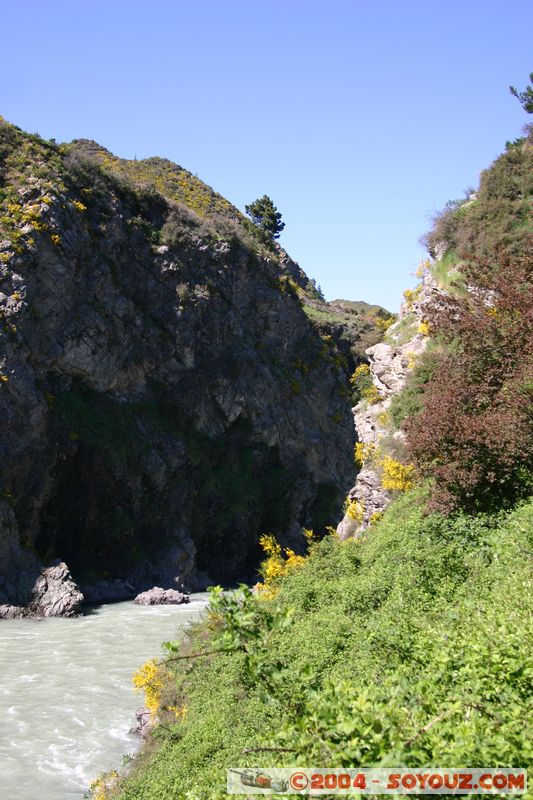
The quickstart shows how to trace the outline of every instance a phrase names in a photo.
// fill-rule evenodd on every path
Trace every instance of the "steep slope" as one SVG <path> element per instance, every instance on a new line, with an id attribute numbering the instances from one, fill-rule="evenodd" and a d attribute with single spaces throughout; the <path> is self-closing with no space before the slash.
<path id="1" fill-rule="evenodd" d="M 122 163 L 91 142 L 57 146 L 2 122 L 0 126 L 0 453 L 0 603 L 28 604 L 41 565 L 63 558 L 84 590 L 100 581 L 98 597 L 131 593 L 133 587 L 108 581 L 129 581 L 135 589 L 184 581 L 189 587 L 253 576 L 259 555 L 258 534 L 271 531 L 298 548 L 302 524 L 319 528 L 334 521 L 350 475 L 352 428 L 343 372 L 330 345 L 324 342 L 308 319 L 276 251 L 264 246 L 237 210 L 184 170 L 161 160 Z"/>
<path id="2" fill-rule="evenodd" d="M 367 360 L 366 349 L 382 340 L 384 333 L 396 317 L 381 306 L 369 304 L 363 301 L 352 301 L 340 299 L 325 301 L 320 291 L 297 264 L 286 253 L 282 253 L 281 262 L 284 270 L 296 286 L 306 314 L 325 340 L 334 347 L 339 363 L 344 367 L 348 375 L 352 374 L 357 365 Z"/>
<path id="3" fill-rule="evenodd" d="M 399 320 L 388 329 L 384 342 L 366 350 L 370 363 L 366 386 L 354 411 L 359 469 L 338 534 L 343 538 L 365 529 L 384 509 L 398 490 L 411 482 L 413 470 L 436 481 L 431 504 L 444 510 L 459 507 L 482 510 L 507 504 L 531 493 L 531 444 L 533 440 L 533 411 L 530 388 L 533 371 L 533 321 L 530 301 L 533 281 L 533 126 L 526 127 L 525 136 L 506 146 L 506 151 L 481 173 L 479 188 L 461 201 L 451 202 L 437 215 L 424 239 L 432 259 L 421 266 L 419 286 L 405 292 Z M 396 472 L 387 476 L 387 466 Z"/>
<path id="4" fill-rule="evenodd" d="M 363 364 L 354 375 L 358 401 L 353 410 L 357 441 L 355 453 L 358 470 L 354 485 L 348 494 L 344 517 L 336 529 L 340 539 L 346 539 L 365 529 L 382 514 L 404 482 L 410 483 L 410 475 L 398 459 L 399 455 L 403 456 L 404 433 L 393 429 L 390 411 L 396 397 L 405 386 L 408 376 L 428 344 L 428 338 L 423 326 L 427 305 L 434 301 L 438 289 L 429 272 L 425 277 L 415 300 L 410 298 L 401 307 L 398 320 L 388 328 L 384 341 L 368 348 L 365 353 L 369 360 L 367 369 Z M 393 474 L 385 475 L 387 466 Z"/>
<path id="5" fill-rule="evenodd" d="M 150 744 L 124 775 L 104 777 L 100 783 L 105 797 L 129 800 L 224 798 L 226 770 L 313 765 L 324 767 L 382 766 L 419 768 L 482 764 L 497 768 L 521 768 L 532 760 L 531 564 L 533 521 L 533 310 L 532 184 L 533 142 L 531 134 L 513 145 L 482 176 L 478 196 L 445 211 L 446 237 L 440 217 L 428 239 L 438 242 L 434 261 L 422 264 L 420 286 L 406 292 L 399 320 L 389 328 L 384 342 L 368 349 L 370 364 L 360 364 L 351 381 L 359 402 L 354 410 L 358 434 L 356 457 L 361 469 L 337 534 L 310 543 L 308 558 L 298 559 L 267 541 L 262 587 L 254 594 L 243 588 L 233 596 L 214 591 L 209 620 L 169 649 L 180 654 L 156 665 L 162 689 L 157 696 L 160 725 Z"/>
<path id="6" fill-rule="evenodd" d="M 147 748 L 130 766 L 127 778 L 104 777 L 98 786 L 114 786 L 102 795 L 108 800 L 221 800 L 225 797 L 226 770 L 313 765 L 325 768 L 377 766 L 423 768 L 477 764 L 515 768 L 532 762 L 530 667 L 531 572 L 523 554 L 532 548 L 533 506 L 531 502 L 500 519 L 425 517 L 420 511 L 426 497 L 414 490 L 391 505 L 370 536 L 340 542 L 331 536 L 314 546 L 306 562 L 280 582 L 275 602 L 243 597 L 217 601 L 209 625 L 195 631 L 180 653 L 216 650 L 210 657 L 167 662 L 159 673 L 165 689 L 159 695 L 161 725 Z M 216 653 L 220 634 L 226 649 L 235 641 L 234 652 Z"/>

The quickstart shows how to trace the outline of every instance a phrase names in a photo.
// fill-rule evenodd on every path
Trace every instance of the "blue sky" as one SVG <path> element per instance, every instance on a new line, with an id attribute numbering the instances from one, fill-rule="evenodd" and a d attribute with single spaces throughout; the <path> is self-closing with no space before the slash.
<path id="1" fill-rule="evenodd" d="M 239 207 L 266 193 L 273 199 L 287 224 L 280 242 L 322 286 L 328 298 L 366 299 L 397 311 L 403 289 L 414 283 L 413 272 L 424 253 L 417 241 L 427 228 L 433 212 L 477 182 L 479 173 L 504 149 L 505 140 L 517 138 L 528 117 L 507 90 L 510 83 L 523 89 L 533 68 L 533 0 L 373 0 L 247 0 L 90 0 L 1 0 L 2 37 L 0 52 L 0 114 L 23 128 L 62 141 L 78 137 L 93 138 L 118 155 L 128 157 L 165 156 L 188 168 Z"/>

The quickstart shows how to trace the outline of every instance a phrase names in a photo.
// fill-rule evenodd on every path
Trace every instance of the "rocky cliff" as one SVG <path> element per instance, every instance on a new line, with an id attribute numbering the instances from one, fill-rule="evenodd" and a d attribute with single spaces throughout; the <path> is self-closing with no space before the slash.
<path id="1" fill-rule="evenodd" d="M 360 466 L 354 485 L 348 494 L 345 514 L 337 528 L 339 538 L 344 539 L 363 531 L 382 513 L 391 501 L 393 494 L 383 479 L 383 456 L 403 449 L 404 432 L 391 426 L 390 411 L 393 399 L 404 387 L 409 374 L 428 344 L 426 325 L 427 314 L 426 308 L 437 300 L 441 291 L 430 271 L 425 271 L 417 290 L 406 291 L 407 298 L 401 307 L 398 320 L 390 326 L 384 340 L 366 350 L 369 363 L 369 372 L 374 390 L 361 399 L 353 409 L 356 434 L 360 449 Z"/>
<path id="2" fill-rule="evenodd" d="M 229 581 L 253 577 L 258 558 L 258 535 L 269 531 L 295 546 L 302 524 L 319 529 L 333 521 L 350 482 L 353 434 L 344 372 L 330 345 L 311 323 L 276 251 L 260 243 L 237 210 L 180 167 L 154 158 L 144 162 L 122 162 L 90 141 L 58 146 L 0 122 L 0 603 L 30 605 L 43 567 L 63 560 L 88 598 L 117 597 L 155 585 L 199 587 L 210 581 Z"/>

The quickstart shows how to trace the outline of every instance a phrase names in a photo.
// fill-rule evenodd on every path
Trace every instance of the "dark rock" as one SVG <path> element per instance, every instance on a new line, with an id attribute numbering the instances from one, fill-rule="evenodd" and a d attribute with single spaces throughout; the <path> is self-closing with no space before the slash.
<path id="1" fill-rule="evenodd" d="M 151 589 L 141 593 L 135 597 L 134 603 L 142 605 L 176 605 L 189 603 L 189 597 L 188 595 L 173 589 L 163 589 L 159 587 L 154 587 Z"/>
<path id="2" fill-rule="evenodd" d="M 49 158 L 55 158 L 46 180 L 35 175 L 26 135 L 0 121 L 4 160 L 25 161 L 28 175 L 0 174 L 7 198 L 8 189 L 30 204 L 46 229 L 22 233 L 23 219 L 17 229 L 17 247 L 8 245 L 0 262 L 0 603 L 45 608 L 31 596 L 41 568 L 52 556 L 68 563 L 76 582 L 94 585 L 94 575 L 131 583 L 139 591 L 154 586 L 177 587 L 176 578 L 189 588 L 203 583 L 207 573 L 211 583 L 247 580 L 255 575 L 261 554 L 256 542 L 266 530 L 282 538 L 304 526 L 319 529 L 338 521 L 339 510 L 351 482 L 353 434 L 344 374 L 304 312 L 295 291 L 289 291 L 278 255 L 257 245 L 234 208 L 224 220 L 209 215 L 205 219 L 147 187 L 145 178 L 132 188 L 102 167 L 102 151 L 94 142 L 63 147 L 60 151 L 47 143 L 39 160 L 39 174 L 46 172 Z M 78 601 L 74 592 L 62 601 L 39 581 L 39 593 L 55 598 L 46 601 L 47 613 L 74 613 Z M 143 170 L 167 170 L 173 186 L 186 171 L 159 159 L 143 163 Z M 8 240 L 9 231 L 0 230 L 0 240 Z M 32 139 L 31 152 L 39 149 L 38 140 Z M 290 534 L 293 548 L 300 533 Z"/>
<path id="3" fill-rule="evenodd" d="M 136 588 L 130 583 L 119 579 L 113 580 L 102 580 L 89 584 L 82 584 L 80 588 L 83 594 L 85 603 L 95 605 L 117 602 L 133 599 L 137 592 Z"/>
<path id="4" fill-rule="evenodd" d="M 154 726 L 154 718 L 149 709 L 142 707 L 135 711 L 136 722 L 135 726 L 130 731 L 130 733 L 136 734 L 145 740 Z"/>

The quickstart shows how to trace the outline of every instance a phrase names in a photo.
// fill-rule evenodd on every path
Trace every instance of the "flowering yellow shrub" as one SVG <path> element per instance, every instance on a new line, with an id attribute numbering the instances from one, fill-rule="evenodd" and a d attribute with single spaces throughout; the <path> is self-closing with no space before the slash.
<path id="1" fill-rule="evenodd" d="M 305 557 L 298 555 L 290 548 L 284 548 L 283 550 L 272 534 L 265 534 L 260 537 L 259 543 L 263 551 L 267 557 L 262 563 L 260 568 L 263 579 L 263 582 L 257 584 L 257 588 L 265 599 L 270 599 L 276 595 L 277 591 L 277 582 L 282 578 L 295 569 L 299 568 L 305 562 Z M 313 535 L 313 531 L 305 531 L 306 538 L 310 541 Z"/>
<path id="2" fill-rule="evenodd" d="M 418 327 L 418 333 L 419 333 L 425 336 L 428 336 L 430 332 L 430 326 L 428 322 L 426 321 L 421 321 Z"/>
<path id="3" fill-rule="evenodd" d="M 376 449 L 376 444 L 370 443 L 356 442 L 354 450 L 354 460 L 356 464 L 361 467 L 363 466 L 364 462 L 369 460 L 374 453 Z"/>
<path id="4" fill-rule="evenodd" d="M 171 712 L 175 715 L 176 720 L 183 721 L 187 715 L 188 711 L 188 707 L 186 704 L 181 706 L 166 706 L 166 710 Z"/>
<path id="5" fill-rule="evenodd" d="M 116 770 L 103 774 L 93 781 L 91 783 L 89 788 L 91 800 L 110 800 L 112 796 L 110 793 L 117 781 L 119 776 Z"/>
<path id="6" fill-rule="evenodd" d="M 350 383 L 354 386 L 359 379 L 370 374 L 370 368 L 368 364 L 360 364 L 355 370 L 350 379 Z"/>
<path id="7" fill-rule="evenodd" d="M 420 295 L 422 288 L 421 284 L 414 289 L 407 289 L 403 292 L 403 296 L 407 304 L 408 310 L 412 310 L 413 305 Z"/>
<path id="8" fill-rule="evenodd" d="M 411 289 L 407 289 L 403 292 L 403 296 L 406 302 L 409 309 L 411 309 L 416 298 L 415 293 L 415 291 Z"/>
<path id="9" fill-rule="evenodd" d="M 376 326 L 384 332 L 386 332 L 391 325 L 395 322 L 395 316 L 391 316 L 386 318 L 378 317 L 376 320 Z"/>
<path id="10" fill-rule="evenodd" d="M 72 206 L 81 212 L 85 212 L 87 210 L 87 206 L 83 203 L 77 200 L 72 200 L 74 201 L 71 201 Z"/>
<path id="11" fill-rule="evenodd" d="M 421 260 L 418 266 L 415 274 L 417 278 L 422 278 L 430 271 L 431 263 L 429 259 Z"/>
<path id="12" fill-rule="evenodd" d="M 61 238 L 59 234 L 52 234 L 50 237 L 53 244 L 57 246 L 61 243 Z"/>
<path id="13" fill-rule="evenodd" d="M 416 353 L 412 351 L 408 351 L 406 354 L 407 360 L 407 365 L 408 369 L 412 369 L 415 367 L 417 359 L 417 355 Z"/>
<path id="14" fill-rule="evenodd" d="M 383 516 L 383 512 L 374 512 L 370 517 L 369 522 L 371 526 L 377 523 Z"/>
<path id="15" fill-rule="evenodd" d="M 414 465 L 405 465 L 389 456 L 384 456 L 380 463 L 382 470 L 381 486 L 386 490 L 395 491 L 405 491 L 409 489 L 413 486 L 414 470 Z"/>
<path id="16" fill-rule="evenodd" d="M 379 402 L 382 398 L 377 388 L 373 383 L 369 365 L 367 364 L 361 364 L 356 369 L 350 378 L 350 382 L 356 391 L 355 399 L 361 398 L 372 404 Z"/>
<path id="17" fill-rule="evenodd" d="M 361 394 L 362 394 L 363 399 L 367 400 L 368 403 L 372 405 L 378 403 L 383 399 L 377 388 L 373 383 L 370 387 L 364 389 Z"/>
<path id="18" fill-rule="evenodd" d="M 379 425 L 383 427 L 387 427 L 391 421 L 390 413 L 386 409 L 376 415 L 376 420 Z"/>
<path id="19" fill-rule="evenodd" d="M 131 679 L 137 691 L 144 691 L 145 697 L 145 705 L 151 711 L 152 716 L 156 716 L 160 708 L 162 692 L 166 678 L 171 674 L 155 659 L 151 659 L 141 666 Z"/>
<path id="20" fill-rule="evenodd" d="M 364 516 L 364 502 L 356 500 L 351 500 L 347 498 L 344 505 L 344 512 L 348 517 L 359 525 L 363 522 Z"/>

